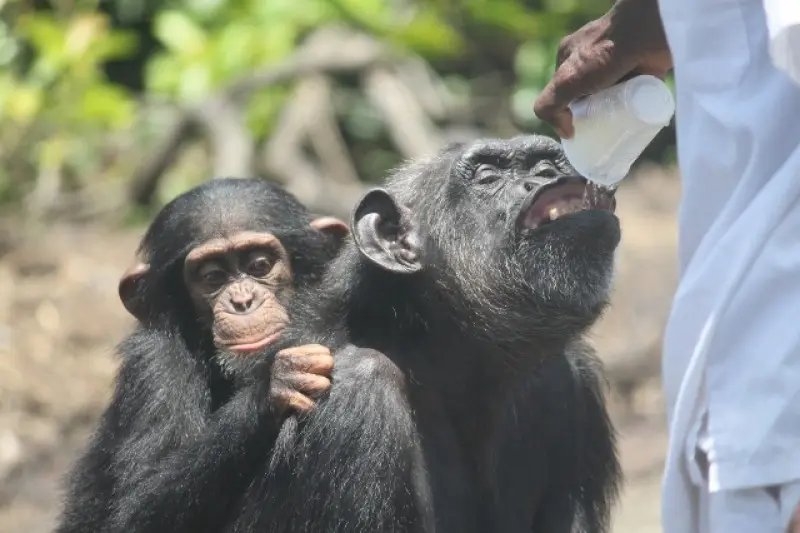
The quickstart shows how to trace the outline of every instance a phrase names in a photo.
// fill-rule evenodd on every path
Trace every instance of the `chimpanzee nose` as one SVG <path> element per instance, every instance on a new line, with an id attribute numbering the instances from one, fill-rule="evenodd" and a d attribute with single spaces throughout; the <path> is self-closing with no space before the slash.
<path id="1" fill-rule="evenodd" d="M 522 188 L 526 190 L 525 191 L 526 193 L 530 192 L 536 188 L 536 182 L 529 178 L 526 178 L 522 180 Z"/>
<path id="2" fill-rule="evenodd" d="M 542 167 L 534 169 L 529 174 L 521 178 L 518 186 L 524 196 L 543 186 L 561 183 L 571 178 L 550 167 Z"/>
<path id="3" fill-rule="evenodd" d="M 544 180 L 539 179 L 533 176 L 528 176 L 521 179 L 519 187 L 521 188 L 524 194 L 529 193 L 542 186 Z"/>
<path id="4" fill-rule="evenodd" d="M 250 310 L 255 299 L 253 292 L 249 291 L 243 291 L 239 293 L 232 295 L 230 301 L 233 308 L 235 312 L 244 314 Z"/>

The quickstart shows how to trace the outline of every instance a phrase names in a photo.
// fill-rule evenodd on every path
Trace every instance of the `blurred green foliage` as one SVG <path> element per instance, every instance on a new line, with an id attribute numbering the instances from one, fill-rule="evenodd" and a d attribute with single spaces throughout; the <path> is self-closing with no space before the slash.
<path id="1" fill-rule="evenodd" d="M 19 200 L 44 172 L 61 174 L 64 187 L 107 179 L 110 167 L 119 176 L 120 167 L 108 164 L 104 142 L 137 127 L 141 101 L 158 99 L 184 104 L 198 101 L 230 81 L 288 57 L 312 29 L 331 23 L 346 24 L 422 56 L 452 86 L 469 97 L 474 79 L 494 67 L 511 80 L 506 97 L 520 127 L 536 130 L 541 128 L 531 111 L 533 101 L 552 73 L 557 44 L 564 35 L 607 10 L 612 0 L 102 0 L 0 0 L 0 202 Z M 346 90 L 341 98 L 349 100 L 342 122 L 350 143 L 369 143 L 373 152 L 387 151 L 378 139 L 384 132 L 373 113 Z M 256 139 L 266 137 L 291 88 L 277 87 L 260 92 L 248 103 L 248 122 Z M 138 69 L 144 79 L 140 87 L 128 81 Z M 124 75 L 109 76 L 113 62 Z"/>

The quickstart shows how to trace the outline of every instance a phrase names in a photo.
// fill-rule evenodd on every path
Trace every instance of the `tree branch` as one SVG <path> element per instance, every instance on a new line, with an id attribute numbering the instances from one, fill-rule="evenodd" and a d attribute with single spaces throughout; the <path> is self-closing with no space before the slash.
<path id="1" fill-rule="evenodd" d="M 368 71 L 363 80 L 364 91 L 376 107 L 382 112 L 391 136 L 405 158 L 414 159 L 423 157 L 437 151 L 443 146 L 443 142 L 430 118 L 415 97 L 412 91 L 404 84 L 387 68 L 377 67 Z"/>
<path id="2" fill-rule="evenodd" d="M 369 36 L 338 27 L 327 27 L 319 30 L 307 39 L 303 46 L 287 60 L 279 64 L 240 79 L 191 109 L 183 110 L 181 116 L 167 132 L 150 157 L 144 160 L 135 172 L 130 192 L 130 200 L 139 205 L 150 205 L 161 176 L 173 162 L 180 148 L 188 137 L 192 126 L 199 122 L 210 139 L 215 151 L 215 175 L 250 175 L 253 153 L 252 139 L 245 143 L 245 137 L 250 137 L 243 122 L 242 104 L 253 92 L 313 74 L 335 73 L 360 71 L 375 65 L 394 61 L 392 55 L 387 48 Z"/>

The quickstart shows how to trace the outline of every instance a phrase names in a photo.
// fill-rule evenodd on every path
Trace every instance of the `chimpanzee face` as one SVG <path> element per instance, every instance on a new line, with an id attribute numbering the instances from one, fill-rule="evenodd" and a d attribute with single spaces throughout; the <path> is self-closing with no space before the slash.
<path id="1" fill-rule="evenodd" d="M 217 349 L 240 353 L 258 350 L 276 341 L 288 322 L 286 307 L 292 292 L 292 270 L 286 251 L 277 237 L 269 233 L 241 232 L 229 238 L 219 238 L 210 240 L 190 252 L 184 260 L 184 284 L 199 317 L 211 329 Z"/>
<path id="2" fill-rule="evenodd" d="M 529 136 L 506 140 L 488 140 L 446 149 L 434 159 L 401 172 L 389 182 L 388 190 L 373 190 L 364 197 L 355 212 L 352 227 L 362 255 L 388 271 L 408 274 L 422 271 L 457 294 L 460 301 L 478 308 L 488 307 L 530 322 L 545 320 L 544 313 L 552 308 L 563 323 L 580 329 L 597 318 L 608 298 L 614 254 L 620 238 L 619 221 L 613 213 L 616 202 L 611 194 L 592 190 L 586 196 L 587 183 L 568 163 L 559 144 L 544 136 Z"/>
<path id="3" fill-rule="evenodd" d="M 287 324 L 288 316 L 286 308 L 296 288 L 321 276 L 327 263 L 338 249 L 349 228 L 341 221 L 327 216 L 313 218 L 297 200 L 282 189 L 258 179 L 221 179 L 210 181 L 181 195 L 163 208 L 151 225 L 143 240 L 139 259 L 120 281 L 119 294 L 128 311 L 147 327 L 158 327 L 166 321 L 192 324 L 194 337 L 210 335 L 217 351 L 222 354 L 244 355 L 256 352 L 277 341 Z"/>
<path id="4" fill-rule="evenodd" d="M 557 269 L 567 273 L 576 261 L 581 269 L 586 269 L 585 261 L 592 263 L 592 268 L 602 270 L 611 266 L 602 257 L 611 257 L 619 241 L 619 225 L 614 213 L 616 202 L 612 194 L 588 184 L 568 163 L 559 144 L 546 137 L 533 136 L 517 138 L 510 141 L 481 141 L 467 148 L 453 162 L 447 187 L 452 203 L 460 207 L 455 211 L 472 214 L 472 225 L 482 230 L 471 239 L 484 237 L 483 247 L 502 257 L 515 257 L 524 264 L 519 267 L 541 276 L 543 266 L 549 262 L 561 263 Z"/>
<path id="5" fill-rule="evenodd" d="M 506 225 L 508 234 L 524 238 L 536 238 L 534 231 L 569 215 L 593 211 L 613 213 L 615 206 L 614 196 L 586 194 L 586 180 L 575 172 L 566 159 L 560 146 L 554 141 L 545 137 L 527 137 L 504 141 L 481 141 L 468 148 L 455 160 L 451 169 L 451 190 L 465 204 L 474 204 L 473 212 L 479 212 L 486 217 L 487 222 L 499 222 Z M 497 227 L 496 231 L 505 231 Z"/>

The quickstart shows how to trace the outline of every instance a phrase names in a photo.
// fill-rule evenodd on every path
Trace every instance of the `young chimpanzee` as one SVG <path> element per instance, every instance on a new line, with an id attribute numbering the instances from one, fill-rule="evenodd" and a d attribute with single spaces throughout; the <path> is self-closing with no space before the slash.
<path id="1" fill-rule="evenodd" d="M 282 341 L 292 345 L 317 342 L 334 350 L 333 386 L 310 414 L 285 420 L 272 455 L 265 459 L 226 531 L 284 533 L 436 532 L 441 533 L 596 533 L 606 531 L 620 478 L 613 431 L 605 409 L 599 364 L 582 337 L 606 307 L 620 231 L 613 197 L 606 193 L 583 195 L 588 184 L 569 166 L 559 145 L 546 137 L 528 136 L 505 141 L 495 140 L 452 146 L 433 159 L 397 171 L 385 188 L 369 191 L 355 208 L 351 229 L 353 237 L 332 264 L 319 290 L 298 295 L 292 306 L 291 323 Z"/>
<path id="2" fill-rule="evenodd" d="M 213 530 L 215 520 L 223 520 L 233 497 L 247 487 L 246 471 L 270 448 L 285 415 L 309 411 L 317 394 L 327 390 L 333 361 L 326 347 L 310 345 L 285 349 L 268 361 L 255 355 L 275 343 L 287 324 L 286 308 L 294 292 L 317 284 L 326 265 L 336 255 L 349 228 L 333 217 L 312 218 L 304 207 L 287 192 L 260 179 L 214 179 L 177 197 L 161 210 L 144 236 L 139 251 L 140 260 L 121 279 L 118 292 L 127 310 L 139 320 L 138 328 L 119 347 L 122 362 L 112 399 L 88 448 L 71 475 L 66 505 L 57 533 Z"/>

